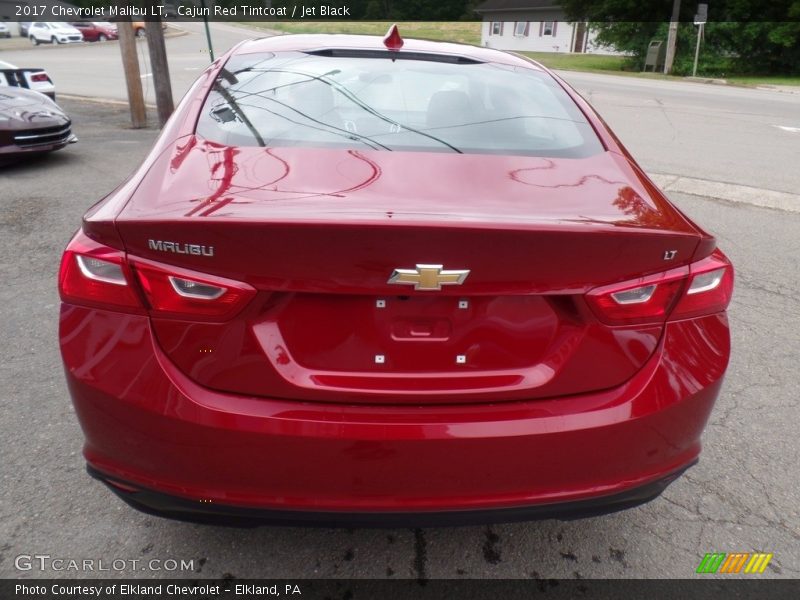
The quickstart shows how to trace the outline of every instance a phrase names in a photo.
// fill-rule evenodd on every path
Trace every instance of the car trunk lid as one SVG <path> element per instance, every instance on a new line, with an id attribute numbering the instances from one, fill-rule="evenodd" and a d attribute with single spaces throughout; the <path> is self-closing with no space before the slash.
<path id="1" fill-rule="evenodd" d="M 669 203 L 649 191 L 623 157 L 608 153 L 582 159 L 321 150 L 304 148 L 231 148 L 191 138 L 155 164 L 116 223 L 129 255 L 246 282 L 260 291 L 258 297 L 241 315 L 225 323 L 153 319 L 158 341 L 174 362 L 199 383 L 225 391 L 307 400 L 387 403 L 495 401 L 571 394 L 612 387 L 631 377 L 655 350 L 662 330 L 660 324 L 612 329 L 594 320 L 581 295 L 591 287 L 687 264 L 701 236 Z M 461 285 L 444 283 L 439 290 L 417 289 L 427 267 L 440 280 L 444 271 L 469 271 Z M 392 281 L 392 275 L 405 268 L 408 281 Z"/>

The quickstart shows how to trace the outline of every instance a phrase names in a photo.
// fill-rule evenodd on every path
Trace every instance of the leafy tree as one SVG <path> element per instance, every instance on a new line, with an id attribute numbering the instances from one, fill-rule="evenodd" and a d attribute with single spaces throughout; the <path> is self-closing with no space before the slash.
<path id="1" fill-rule="evenodd" d="M 701 57 L 702 71 L 707 74 L 723 74 L 736 72 L 761 73 L 800 73 L 800 0 L 772 0 L 768 3 L 758 0 L 708 0 L 709 14 Z M 635 0 L 562 0 L 562 5 L 570 20 L 589 20 L 598 34 L 597 41 L 632 55 L 635 67 L 642 69 L 648 42 L 653 39 L 667 40 L 667 24 L 671 16 L 673 0 L 652 0 L 646 3 Z M 678 74 L 690 72 L 694 54 L 696 30 L 692 24 L 698 0 L 683 0 L 681 4 L 679 32 L 674 69 Z"/>

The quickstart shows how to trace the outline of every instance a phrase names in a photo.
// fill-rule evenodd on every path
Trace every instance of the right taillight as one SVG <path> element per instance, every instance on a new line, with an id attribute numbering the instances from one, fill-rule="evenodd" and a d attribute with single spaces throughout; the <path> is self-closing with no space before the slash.
<path id="1" fill-rule="evenodd" d="M 688 266 L 636 279 L 591 289 L 585 296 L 588 304 L 601 322 L 611 325 L 651 324 L 712 314 L 725 310 L 730 301 L 733 287 L 733 267 L 721 251 L 715 250 L 712 255 Z"/>

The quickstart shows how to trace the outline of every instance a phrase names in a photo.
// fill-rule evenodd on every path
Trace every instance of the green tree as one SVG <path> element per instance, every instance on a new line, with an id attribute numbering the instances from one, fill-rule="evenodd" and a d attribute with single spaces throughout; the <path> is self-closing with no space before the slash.
<path id="1" fill-rule="evenodd" d="M 702 53 L 701 70 L 705 74 L 752 73 L 766 74 L 777 73 L 800 74 L 800 0 L 772 0 L 767 3 L 762 0 L 708 0 L 709 14 Z M 648 42 L 653 39 L 666 40 L 667 26 L 672 10 L 672 0 L 654 0 L 644 3 L 637 0 L 562 0 L 562 4 L 569 20 L 587 20 L 598 33 L 597 41 L 632 55 L 634 67 L 642 69 Z M 698 2 L 694 0 L 685 0 L 681 3 L 679 35 L 674 69 L 677 74 L 690 72 L 694 53 L 696 30 L 692 23 Z"/>

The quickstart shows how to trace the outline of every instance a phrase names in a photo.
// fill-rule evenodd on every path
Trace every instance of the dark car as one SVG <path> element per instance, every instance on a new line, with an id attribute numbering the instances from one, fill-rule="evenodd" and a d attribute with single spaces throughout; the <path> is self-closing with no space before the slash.
<path id="1" fill-rule="evenodd" d="M 118 39 L 118 33 L 117 26 L 111 23 L 107 22 L 79 21 L 69 23 L 83 34 L 84 41 L 90 42 L 101 41 L 114 40 Z"/>
<path id="2" fill-rule="evenodd" d="M 19 22 L 18 24 L 19 30 L 19 34 L 22 38 L 23 37 L 27 38 L 28 36 L 29 29 L 32 22 Z"/>
<path id="3" fill-rule="evenodd" d="M 31 153 L 46 152 L 57 150 L 77 141 L 77 137 L 71 132 L 71 121 L 61 108 L 46 96 L 40 93 L 22 88 L 2 87 L 0 91 L 0 159 Z"/>
<path id="4" fill-rule="evenodd" d="M 214 62 L 177 108 L 149 156 L 129 180 L 91 209 L 63 255 L 60 274 L 60 344 L 69 390 L 83 430 L 89 471 L 130 504 L 147 512 L 195 520 L 263 520 L 281 523 L 445 524 L 591 515 L 627 508 L 654 498 L 698 459 L 703 429 L 721 388 L 731 348 L 726 310 L 733 288 L 733 268 L 713 237 L 681 213 L 649 179 L 592 108 L 556 74 L 523 57 L 485 48 L 400 38 L 395 29 L 387 38 L 339 35 L 278 36 L 242 43 Z"/>

